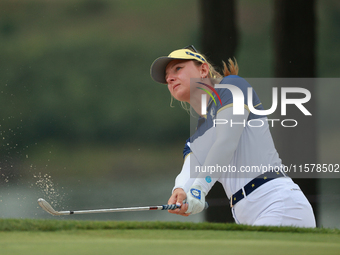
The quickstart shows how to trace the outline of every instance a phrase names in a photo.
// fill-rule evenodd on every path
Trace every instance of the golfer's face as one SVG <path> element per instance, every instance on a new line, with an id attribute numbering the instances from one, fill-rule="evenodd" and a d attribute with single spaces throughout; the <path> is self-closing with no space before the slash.
<path id="1" fill-rule="evenodd" d="M 190 103 L 190 78 L 200 78 L 200 68 L 195 65 L 194 61 L 188 60 L 172 60 L 166 68 L 166 76 L 165 78 L 168 84 L 168 88 L 170 92 L 174 98 L 180 101 L 184 101 Z"/>

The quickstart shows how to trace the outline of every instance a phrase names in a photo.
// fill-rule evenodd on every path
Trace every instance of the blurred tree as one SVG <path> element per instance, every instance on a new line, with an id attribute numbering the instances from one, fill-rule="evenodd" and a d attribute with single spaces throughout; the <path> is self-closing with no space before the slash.
<path id="1" fill-rule="evenodd" d="M 222 65 L 222 60 L 226 61 L 235 56 L 238 38 L 235 9 L 236 8 L 234 0 L 200 0 L 202 37 L 202 51 L 214 65 Z M 211 205 L 215 205 L 206 209 L 206 220 L 212 222 L 234 222 L 231 213 L 226 197 L 224 189 L 220 183 L 216 183 L 209 193 L 207 198 Z"/>
<path id="2" fill-rule="evenodd" d="M 226 61 L 230 58 L 234 59 L 238 41 L 238 36 L 236 20 L 236 15 L 235 8 L 236 10 L 235 0 L 200 0 L 201 14 L 201 23 L 202 37 L 201 39 L 203 52 L 206 54 L 210 61 L 216 65 L 221 65 L 223 60 Z"/>
<path id="3" fill-rule="evenodd" d="M 316 46 L 316 30 L 315 25 L 316 21 L 315 14 L 315 0 L 274 0 L 274 7 L 275 14 L 274 23 L 274 59 L 275 77 L 291 77 L 295 78 L 302 77 L 316 77 L 316 72 L 315 50 Z M 316 108 L 315 89 L 315 85 L 312 79 L 310 79 L 307 89 L 311 92 L 312 98 L 305 106 L 312 114 L 312 116 L 305 117 L 297 107 L 288 108 L 289 114 L 289 119 L 294 119 L 298 121 L 298 125 L 293 128 L 285 128 L 281 127 L 275 128 L 273 132 L 276 146 L 284 164 L 288 165 L 292 164 L 297 165 L 308 163 L 317 163 L 316 139 L 317 135 L 316 124 Z M 294 181 L 298 184 L 307 196 L 311 203 L 316 214 L 317 212 L 317 202 L 316 198 L 317 190 L 317 179 L 295 179 Z M 290 86 L 297 86 L 293 82 Z M 287 87 L 287 83 L 283 86 Z"/>

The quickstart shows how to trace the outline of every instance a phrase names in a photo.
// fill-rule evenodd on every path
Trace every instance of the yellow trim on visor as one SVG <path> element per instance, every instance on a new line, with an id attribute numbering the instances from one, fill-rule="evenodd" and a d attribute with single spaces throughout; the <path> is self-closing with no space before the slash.
<path id="1" fill-rule="evenodd" d="M 150 74 L 153 80 L 160 83 L 167 84 L 166 80 L 165 79 L 165 71 L 167 66 L 171 61 L 176 59 L 191 60 L 196 60 L 203 63 L 207 63 L 206 59 L 200 54 L 187 49 L 180 49 L 172 52 L 167 56 L 157 58 L 153 63 L 151 66 L 150 70 Z"/>

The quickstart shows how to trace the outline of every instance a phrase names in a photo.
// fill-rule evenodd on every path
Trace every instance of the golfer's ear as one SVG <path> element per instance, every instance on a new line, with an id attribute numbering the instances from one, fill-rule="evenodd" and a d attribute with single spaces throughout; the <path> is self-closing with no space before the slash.
<path id="1" fill-rule="evenodd" d="M 201 77 L 207 77 L 209 73 L 209 65 L 207 63 L 203 63 L 201 66 Z"/>

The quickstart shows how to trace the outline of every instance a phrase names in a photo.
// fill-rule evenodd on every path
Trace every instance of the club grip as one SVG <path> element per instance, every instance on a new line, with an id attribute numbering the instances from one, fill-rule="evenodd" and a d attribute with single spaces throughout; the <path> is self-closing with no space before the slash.
<path id="1" fill-rule="evenodd" d="M 162 207 L 162 210 L 174 210 L 179 208 L 182 207 L 175 204 L 170 204 L 172 205 L 162 205 L 163 209 Z M 205 202 L 205 205 L 204 210 L 208 208 L 209 206 L 207 202 Z"/>
<path id="2" fill-rule="evenodd" d="M 162 208 L 163 206 L 162 210 L 174 210 L 179 208 L 181 207 L 175 204 L 170 204 L 172 205 L 163 205 Z"/>

